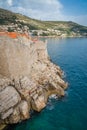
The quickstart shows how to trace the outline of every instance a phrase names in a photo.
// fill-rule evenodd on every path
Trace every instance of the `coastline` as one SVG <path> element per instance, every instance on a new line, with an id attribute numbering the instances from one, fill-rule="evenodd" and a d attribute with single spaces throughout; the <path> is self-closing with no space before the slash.
<path id="1" fill-rule="evenodd" d="M 55 1 L 48 3 L 49 5 L 45 6 L 47 3 L 45 2 L 33 2 L 32 7 L 26 5 L 26 1 L 22 3 L 14 3 L 10 0 L 5 2 L 1 2 L 0 15 L 0 130 L 48 130 L 87 130 L 87 125 L 86 121 L 87 117 L 86 112 L 87 114 L 87 59 L 86 61 L 87 53 L 87 27 L 86 18 L 81 16 L 81 11 L 84 16 L 85 12 L 81 9 L 87 9 L 85 7 L 86 3 L 74 2 L 73 6 L 75 3 L 74 10 L 72 10 L 72 2 L 66 3 L 62 1 L 57 2 Z M 54 16 L 56 10 L 58 14 L 58 10 L 59 8 L 60 12 L 68 16 L 66 21 L 56 21 Z M 45 21 L 42 17 L 47 18 L 48 15 L 49 21 Z M 17 13 L 12 11 L 18 7 Z M 74 19 L 74 21 L 69 21 L 69 19 Z M 72 16 L 72 12 L 76 17 Z M 30 17 L 27 16 L 30 12 Z M 34 14 L 38 13 L 37 17 Z M 35 16 L 39 19 L 34 19 Z M 83 8 L 79 5 L 85 6 Z M 49 19 L 53 17 L 53 20 Z M 53 10 L 53 5 L 55 8 Z M 44 17 L 44 12 L 46 15 Z M 39 16 L 41 13 L 41 18 Z M 74 22 L 79 21 L 78 23 Z M 8 8 L 9 10 L 5 9 Z M 48 12 L 45 11 L 49 10 Z M 43 13 L 39 12 L 42 11 Z M 71 10 L 71 12 L 68 11 Z"/>
<path id="2" fill-rule="evenodd" d="M 1 96 L 0 101 L 1 105 L 0 110 L 1 115 L 0 120 L 1 124 L 14 124 L 19 122 L 30 118 L 30 111 L 33 110 L 39 112 L 46 106 L 48 99 L 50 95 L 54 94 L 59 97 L 65 96 L 65 92 L 64 92 L 68 85 L 62 78 L 63 73 L 59 66 L 57 66 L 53 63 L 50 60 L 47 51 L 47 44 L 46 42 L 38 41 L 33 42 L 25 36 L 14 38 L 6 36 L 0 36 L 1 41 L 0 46 L 0 69 L 0 94 Z M 2 68 L 3 65 L 3 70 Z"/>
<path id="3" fill-rule="evenodd" d="M 35 38 L 57 38 L 61 39 L 72 38 L 87 38 L 87 36 L 69 36 L 65 37 L 57 36 L 32 36 Z"/>

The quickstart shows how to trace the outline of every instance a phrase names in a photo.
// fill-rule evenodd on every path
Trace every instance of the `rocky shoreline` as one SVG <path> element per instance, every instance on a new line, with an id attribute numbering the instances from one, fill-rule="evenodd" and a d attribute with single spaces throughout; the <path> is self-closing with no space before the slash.
<path id="1" fill-rule="evenodd" d="M 87 38 L 87 36 L 65 36 L 67 37 L 58 36 L 54 35 L 56 36 L 33 36 L 33 37 L 38 39 L 41 38 L 52 38 L 61 39 L 74 38 Z"/>
<path id="2" fill-rule="evenodd" d="M 59 66 L 57 66 L 50 61 L 47 51 L 47 43 L 40 41 L 33 41 L 24 35 L 13 38 L 10 37 L 6 35 L 7 36 L 0 36 L 0 124 L 12 124 L 17 123 L 23 120 L 31 118 L 30 117 L 30 111 L 33 110 L 39 112 L 45 107 L 48 99 L 50 95 L 55 94 L 59 97 L 64 96 L 64 91 L 67 87 L 67 83 L 62 79 L 62 73 L 63 73 Z"/>

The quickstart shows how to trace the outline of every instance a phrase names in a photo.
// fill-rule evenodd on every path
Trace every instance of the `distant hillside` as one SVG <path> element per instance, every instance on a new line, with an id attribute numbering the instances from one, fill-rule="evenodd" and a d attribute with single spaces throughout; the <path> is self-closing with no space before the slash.
<path id="1" fill-rule="evenodd" d="M 70 36 L 74 37 L 75 36 L 87 36 L 87 27 L 85 26 L 80 25 L 76 23 L 69 21 L 70 22 L 62 21 L 44 21 L 36 20 L 20 14 L 14 13 L 13 12 L 2 9 L 0 9 L 0 27 L 3 27 L 9 31 L 17 31 L 15 30 L 19 31 L 23 30 L 23 27 L 26 26 L 30 31 L 33 35 L 44 36 L 60 36 L 65 37 Z"/>

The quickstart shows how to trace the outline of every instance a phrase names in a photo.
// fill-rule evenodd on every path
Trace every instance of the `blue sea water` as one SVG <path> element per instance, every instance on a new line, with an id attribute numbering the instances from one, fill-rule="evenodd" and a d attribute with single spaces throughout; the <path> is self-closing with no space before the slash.
<path id="1" fill-rule="evenodd" d="M 50 100 L 48 103 L 46 108 L 39 113 L 34 114 L 31 119 L 28 120 L 18 124 L 15 126 L 14 127 L 12 126 L 9 130 L 53 130 L 87 130 L 87 39 L 85 38 L 74 38 L 62 39 L 48 38 L 48 52 L 53 62 L 61 67 L 61 69 L 65 72 L 65 76 L 64 78 L 67 82 L 68 80 L 69 85 L 68 89 L 66 91 L 66 96 L 63 98 L 59 100 L 55 99 Z"/>

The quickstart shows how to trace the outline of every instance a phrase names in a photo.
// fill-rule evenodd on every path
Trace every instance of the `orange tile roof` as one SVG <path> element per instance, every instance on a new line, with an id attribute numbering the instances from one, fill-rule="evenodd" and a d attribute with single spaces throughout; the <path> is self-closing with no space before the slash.
<path id="1" fill-rule="evenodd" d="M 29 38 L 29 36 L 28 35 L 24 33 L 25 34 L 21 34 L 17 32 L 0 32 L 0 36 L 8 36 L 12 38 L 16 38 L 20 36 L 26 36 L 24 37 Z"/>

